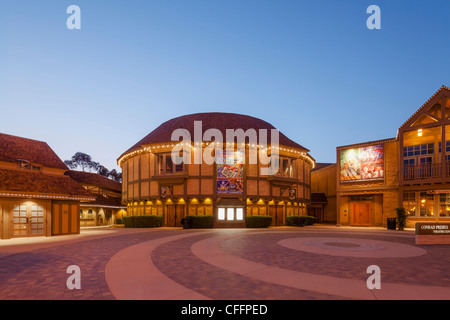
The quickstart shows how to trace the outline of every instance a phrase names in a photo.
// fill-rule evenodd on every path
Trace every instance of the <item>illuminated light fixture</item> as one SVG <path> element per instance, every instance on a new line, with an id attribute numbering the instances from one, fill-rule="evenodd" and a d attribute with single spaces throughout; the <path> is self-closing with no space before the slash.
<path id="1" fill-rule="evenodd" d="M 418 130 L 417 134 L 420 138 L 422 135 L 423 134 L 422 129 L 418 129 Z"/>

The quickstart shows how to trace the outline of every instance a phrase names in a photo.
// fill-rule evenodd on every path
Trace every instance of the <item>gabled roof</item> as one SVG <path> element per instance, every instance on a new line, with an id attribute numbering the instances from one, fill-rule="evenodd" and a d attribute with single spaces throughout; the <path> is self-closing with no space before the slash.
<path id="1" fill-rule="evenodd" d="M 0 169 L 0 196 L 15 197 L 33 197 L 55 199 L 67 199 L 76 198 L 88 201 L 89 200 L 94 200 L 96 197 L 86 190 L 79 184 L 68 176 L 62 175 L 55 175 L 38 173 L 28 170 L 16 170 Z"/>
<path id="2" fill-rule="evenodd" d="M 434 100 L 436 100 L 440 98 L 444 95 L 450 97 L 450 88 L 447 88 L 449 87 L 443 85 L 438 91 L 434 94 L 407 120 L 400 126 L 399 131 L 404 127 L 411 122 L 416 120 L 416 116 L 431 107 L 430 103 Z"/>
<path id="3" fill-rule="evenodd" d="M 0 161 L 15 162 L 19 159 L 25 160 L 33 163 L 40 164 L 46 167 L 68 170 L 67 166 L 64 163 L 49 146 L 46 142 L 29 139 L 6 134 L 0 133 Z"/>
<path id="4" fill-rule="evenodd" d="M 81 184 L 96 186 L 105 189 L 113 190 L 114 191 L 121 192 L 122 188 L 121 187 L 121 183 L 100 175 L 99 174 L 87 172 L 70 170 L 64 173 L 69 176 L 76 181 Z"/>

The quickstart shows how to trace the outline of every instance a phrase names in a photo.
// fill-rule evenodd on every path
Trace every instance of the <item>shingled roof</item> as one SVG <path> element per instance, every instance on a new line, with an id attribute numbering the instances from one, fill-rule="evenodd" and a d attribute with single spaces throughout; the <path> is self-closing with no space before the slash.
<path id="1" fill-rule="evenodd" d="M 32 163 L 40 164 L 46 167 L 68 170 L 67 166 L 64 163 L 49 146 L 46 142 L 0 133 L 0 161 L 15 162 L 20 159 L 28 161 Z"/>
<path id="2" fill-rule="evenodd" d="M 85 200 L 94 200 L 96 197 L 86 190 L 79 184 L 68 176 L 62 175 L 56 175 L 44 174 L 27 170 L 16 170 L 0 169 L 0 194 L 4 196 L 25 196 L 39 196 L 52 199 L 63 198 L 81 198 Z"/>
<path id="3" fill-rule="evenodd" d="M 85 207 L 91 206 L 100 207 L 113 207 L 118 208 L 118 207 L 122 208 L 126 208 L 126 206 L 122 204 L 122 199 L 118 197 L 106 197 L 102 195 L 96 195 L 96 200 L 91 202 L 88 202 L 83 205 Z"/>
<path id="4" fill-rule="evenodd" d="M 125 154 L 133 150 L 138 149 L 146 145 L 168 142 L 172 141 L 171 136 L 174 130 L 179 129 L 185 129 L 189 131 L 192 141 L 194 140 L 194 121 L 202 121 L 202 135 L 206 130 L 214 128 L 220 130 L 225 142 L 227 129 L 243 129 L 245 133 L 249 129 L 255 129 L 259 135 L 259 129 L 267 129 L 267 143 L 270 144 L 270 129 L 277 129 L 269 123 L 260 119 L 246 115 L 231 113 L 212 112 L 208 113 L 200 113 L 181 116 L 167 121 L 162 124 L 122 154 L 119 158 Z M 283 133 L 279 132 L 279 144 L 289 147 L 300 149 L 307 153 L 309 150 L 285 136 Z"/>
<path id="5" fill-rule="evenodd" d="M 100 175 L 99 174 L 87 172 L 70 170 L 64 173 L 69 176 L 76 181 L 81 184 L 91 185 L 119 192 L 123 189 L 121 187 L 121 183 Z"/>

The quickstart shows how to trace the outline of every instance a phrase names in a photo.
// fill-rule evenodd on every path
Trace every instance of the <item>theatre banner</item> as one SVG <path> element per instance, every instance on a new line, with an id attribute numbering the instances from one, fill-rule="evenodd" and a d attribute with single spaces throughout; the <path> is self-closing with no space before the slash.
<path id="1" fill-rule="evenodd" d="M 217 175 L 217 194 L 243 194 L 243 176 L 244 160 L 244 156 L 242 151 L 238 151 L 224 150 L 220 149 L 216 151 Z"/>
<path id="2" fill-rule="evenodd" d="M 340 151 L 340 182 L 352 182 L 376 180 L 380 180 L 384 179 L 383 150 L 383 144 L 364 147 L 348 149 Z"/>

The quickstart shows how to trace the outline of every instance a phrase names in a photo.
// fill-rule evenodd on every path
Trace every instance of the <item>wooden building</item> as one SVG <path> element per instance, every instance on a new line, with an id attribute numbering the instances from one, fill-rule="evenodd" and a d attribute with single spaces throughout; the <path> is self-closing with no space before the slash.
<path id="1" fill-rule="evenodd" d="M 395 138 L 339 147 L 337 149 L 338 168 L 336 172 L 337 196 L 337 224 L 347 226 L 385 226 L 388 217 L 396 217 L 395 208 L 399 207 L 398 186 L 398 141 Z"/>
<path id="2" fill-rule="evenodd" d="M 0 133 L 0 239 L 6 239 L 17 237 L 47 236 L 67 234 L 77 234 L 80 230 L 79 212 L 80 202 L 96 200 L 90 193 L 69 177 L 63 174 L 69 169 L 45 142 L 28 139 Z"/>
<path id="3" fill-rule="evenodd" d="M 450 88 L 443 86 L 406 121 L 398 128 L 396 137 L 387 139 L 337 147 L 336 160 L 336 172 L 329 171 L 324 174 L 336 180 L 336 219 L 338 225 L 363 226 L 386 226 L 388 217 L 396 217 L 396 208 L 404 208 L 408 211 L 407 227 L 414 227 L 416 222 L 429 221 L 450 221 Z M 318 173 L 312 173 L 312 186 L 317 185 L 318 179 L 323 179 L 318 169 Z M 313 192 L 328 192 L 323 183 Z"/>
<path id="4" fill-rule="evenodd" d="M 276 174 L 264 175 L 262 169 L 270 166 L 261 160 L 258 151 L 263 149 L 269 157 L 275 151 L 269 138 L 267 144 L 253 143 L 249 139 L 242 143 L 226 141 L 227 130 L 241 129 L 245 132 L 267 130 L 267 137 L 275 127 L 264 121 L 250 116 L 227 113 L 202 113 L 177 117 L 162 124 L 120 156 L 118 162 L 122 170 L 122 200 L 128 207 L 128 215 L 163 215 L 165 226 L 180 226 L 181 219 L 188 215 L 213 215 L 215 227 L 244 227 L 247 215 L 272 215 L 272 225 L 285 225 L 286 215 L 306 215 L 306 206 L 310 204 L 311 189 L 310 182 L 311 171 L 315 164 L 307 149 L 279 133 L 279 145 L 276 150 L 279 154 L 279 169 Z M 174 163 L 170 153 L 180 140 L 173 141 L 172 134 L 176 129 L 184 129 L 191 138 L 183 151 L 182 156 L 189 160 L 179 164 Z M 214 139 L 202 139 L 213 128 L 223 136 L 223 145 L 218 149 L 213 149 L 213 158 L 225 160 L 223 165 L 220 161 L 208 162 L 203 156 L 200 162 L 195 160 L 198 153 L 205 154 L 213 145 Z M 195 125 L 196 121 L 201 121 L 200 139 L 193 138 L 198 134 Z M 254 153 L 258 154 L 256 161 L 248 161 Z"/>
<path id="5" fill-rule="evenodd" d="M 336 163 L 317 163 L 315 168 L 311 171 L 311 204 L 308 208 L 308 216 L 316 216 L 316 222 L 321 223 L 336 223 Z"/>
<path id="6" fill-rule="evenodd" d="M 121 191 L 122 191 L 121 183 L 95 173 L 71 170 L 64 173 L 69 176 L 92 194 L 95 199 L 94 201 L 80 203 L 80 226 L 94 226 L 111 225 L 115 223 L 116 219 L 121 218 L 126 212 L 126 206 L 122 205 Z"/>

